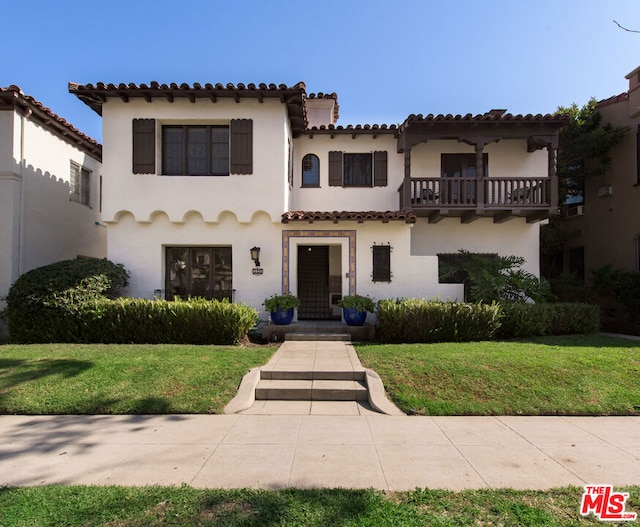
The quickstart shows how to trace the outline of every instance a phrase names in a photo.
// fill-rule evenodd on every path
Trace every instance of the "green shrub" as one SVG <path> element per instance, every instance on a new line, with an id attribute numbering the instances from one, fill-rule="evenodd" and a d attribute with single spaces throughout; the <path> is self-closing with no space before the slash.
<path id="1" fill-rule="evenodd" d="M 618 276 L 614 286 L 614 290 L 618 298 L 627 309 L 633 323 L 640 324 L 640 272 L 623 272 Z"/>
<path id="2" fill-rule="evenodd" d="M 499 304 L 470 304 L 450 302 L 440 302 L 415 299 L 400 299 L 396 300 L 382 300 L 377 303 L 377 337 L 384 342 L 455 342 L 488 340 L 494 337 L 500 326 L 501 310 Z"/>
<path id="3" fill-rule="evenodd" d="M 7 304 L 6 312 L 9 323 L 10 339 L 15 342 L 61 342 L 74 341 L 75 328 L 70 324 L 61 323 L 61 319 L 78 312 L 86 302 L 104 298 L 116 298 L 128 284 L 128 273 L 122 265 L 115 264 L 105 259 L 77 259 L 63 261 L 38 268 L 24 274 L 12 285 L 6 298 Z"/>
<path id="4" fill-rule="evenodd" d="M 220 300 L 207 300 L 199 298 L 171 301 L 124 298 L 114 300 L 98 300 L 86 304 L 80 316 L 80 333 L 82 342 L 150 344 L 235 344 L 245 339 L 258 320 L 257 310 L 243 304 L 230 302 L 226 299 Z"/>
<path id="5" fill-rule="evenodd" d="M 542 304 L 506 304 L 502 306 L 504 316 L 502 320 L 502 325 L 499 332 L 499 336 L 505 338 L 550 335 L 578 334 L 591 333 L 599 330 L 599 310 L 598 306 L 588 304 L 566 303 L 544 303 Z"/>

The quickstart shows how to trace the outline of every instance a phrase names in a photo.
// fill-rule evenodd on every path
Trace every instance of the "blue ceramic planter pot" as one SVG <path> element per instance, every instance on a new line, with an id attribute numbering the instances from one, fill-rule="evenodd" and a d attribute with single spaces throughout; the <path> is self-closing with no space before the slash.
<path id="1" fill-rule="evenodd" d="M 281 308 L 276 311 L 271 311 L 271 318 L 272 322 L 276 325 L 287 325 L 291 323 L 293 318 L 294 312 L 294 308 L 286 309 L 281 309 Z"/>
<path id="2" fill-rule="evenodd" d="M 343 315 L 345 322 L 348 326 L 362 326 L 366 319 L 367 311 L 360 312 L 355 308 L 343 308 Z"/>

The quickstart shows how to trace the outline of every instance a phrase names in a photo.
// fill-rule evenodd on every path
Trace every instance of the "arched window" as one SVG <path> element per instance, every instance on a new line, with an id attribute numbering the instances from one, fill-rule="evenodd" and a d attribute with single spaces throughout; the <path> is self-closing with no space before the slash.
<path id="1" fill-rule="evenodd" d="M 313 154 L 306 154 L 302 161 L 302 187 L 320 187 L 319 176 L 319 158 Z"/>

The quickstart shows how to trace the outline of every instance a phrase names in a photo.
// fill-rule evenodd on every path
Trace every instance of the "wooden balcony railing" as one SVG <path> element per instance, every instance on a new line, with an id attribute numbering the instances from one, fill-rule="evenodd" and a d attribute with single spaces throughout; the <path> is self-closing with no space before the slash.
<path id="1" fill-rule="evenodd" d="M 433 212 L 446 210 L 449 215 L 458 215 L 465 211 L 473 212 L 479 216 L 494 216 L 500 211 L 519 211 L 514 214 L 536 213 L 538 219 L 544 217 L 539 212 L 551 209 L 551 179 L 546 177 L 491 177 L 480 180 L 476 178 L 436 178 L 411 178 L 403 182 L 399 188 L 400 210 L 411 209 L 419 215 L 428 215 Z M 404 186 L 408 180 L 409 187 Z"/>

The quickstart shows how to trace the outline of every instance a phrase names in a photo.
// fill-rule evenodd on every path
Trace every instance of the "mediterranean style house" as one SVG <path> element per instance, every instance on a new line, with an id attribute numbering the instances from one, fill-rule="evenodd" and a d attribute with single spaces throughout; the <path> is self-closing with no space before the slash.
<path id="1" fill-rule="evenodd" d="M 558 211 L 555 166 L 558 131 L 566 121 L 562 116 L 515 116 L 498 109 L 481 115 L 409 115 L 401 125 L 338 126 L 339 107 L 336 94 L 307 94 L 305 85 L 159 84 L 70 84 L 68 90 L 103 117 L 103 220 L 107 225 L 109 259 L 124 264 L 131 273 L 130 295 L 149 298 L 199 296 L 230 299 L 255 306 L 266 317 L 262 303 L 269 295 L 290 292 L 301 298 L 298 320 L 340 318 L 336 303 L 342 295 L 368 295 L 374 299 L 404 297 L 462 299 L 463 284 L 443 282 L 438 266 L 460 250 L 525 257 L 527 270 L 539 275 L 539 224 Z"/>
<path id="2" fill-rule="evenodd" d="M 53 262 L 80 257 L 106 257 L 107 230 L 100 222 L 101 145 L 75 128 L 32 97 L 24 94 L 19 87 L 13 85 L 0 90 L 0 306 L 12 283 L 24 272 Z"/>
<path id="3" fill-rule="evenodd" d="M 629 83 L 628 91 L 599 102 L 597 106 L 602 125 L 623 126 L 628 127 L 628 131 L 620 143 L 611 150 L 611 168 L 605 176 L 585 181 L 584 192 L 566 208 L 572 235 L 565 245 L 563 257 L 564 272 L 574 273 L 584 280 L 586 272 L 611 264 L 616 268 L 632 271 L 640 271 L 640 221 L 638 217 L 638 203 L 640 199 L 640 66 L 626 76 Z"/>

